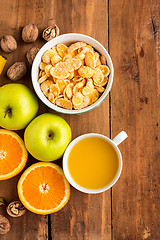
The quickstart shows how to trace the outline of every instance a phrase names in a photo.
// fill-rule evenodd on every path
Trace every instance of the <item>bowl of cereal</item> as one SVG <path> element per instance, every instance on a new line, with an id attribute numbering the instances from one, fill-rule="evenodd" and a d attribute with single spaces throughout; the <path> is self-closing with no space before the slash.
<path id="1" fill-rule="evenodd" d="M 86 35 L 74 33 L 70 33 L 61 35 L 47 42 L 38 52 L 33 62 L 31 74 L 33 86 L 36 93 L 43 103 L 55 111 L 67 114 L 78 114 L 86 112 L 93 109 L 101 104 L 102 101 L 106 98 L 110 91 L 113 83 L 114 70 L 112 61 L 106 49 L 96 40 Z"/>

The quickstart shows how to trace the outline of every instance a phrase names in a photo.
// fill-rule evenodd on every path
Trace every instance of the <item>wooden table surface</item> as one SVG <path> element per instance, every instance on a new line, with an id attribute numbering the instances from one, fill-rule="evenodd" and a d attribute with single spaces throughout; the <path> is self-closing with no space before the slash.
<path id="1" fill-rule="evenodd" d="M 1 240 L 97 240 L 137 240 L 141 239 L 160 240 L 160 143 L 159 139 L 160 111 L 160 38 L 159 32 L 160 18 L 160 4 L 159 0 L 46 0 L 0 0 L 0 37 L 7 34 L 13 35 L 18 42 L 18 48 L 14 53 L 6 54 L 0 50 L 0 53 L 8 57 L 8 62 L 0 78 L 0 85 L 11 82 L 6 76 L 6 69 L 15 62 L 25 60 L 25 52 L 32 46 L 42 46 L 45 42 L 40 36 L 35 43 L 28 44 L 23 42 L 21 38 L 21 30 L 24 25 L 30 23 L 36 24 L 40 31 L 50 24 L 55 23 L 60 27 L 61 34 L 73 32 L 86 34 L 98 40 L 109 52 L 113 61 L 115 71 L 114 82 L 111 92 L 104 102 L 97 108 L 87 113 L 75 116 L 59 114 L 70 124 L 74 138 L 82 134 L 90 132 L 97 132 L 113 138 L 122 130 L 126 131 L 130 137 L 119 146 L 123 157 L 123 169 L 120 179 L 113 188 L 101 194 L 95 195 L 84 194 L 71 187 L 71 197 L 68 204 L 60 211 L 49 216 L 39 216 L 28 211 L 25 215 L 19 218 L 13 218 L 9 217 L 12 227 L 11 231 L 5 235 L 0 236 Z M 0 182 L 0 195 L 4 197 L 8 203 L 14 200 L 18 199 L 16 187 L 20 174 L 9 180 Z M 30 69 L 28 75 L 20 82 L 32 88 L 30 76 Z M 52 111 L 39 101 L 40 107 L 38 114 Z M 30 155 L 27 166 L 36 161 Z M 1 206 L 0 213 L 6 214 Z M 18 131 L 22 138 L 24 131 Z M 56 163 L 61 164 L 60 159 Z"/>

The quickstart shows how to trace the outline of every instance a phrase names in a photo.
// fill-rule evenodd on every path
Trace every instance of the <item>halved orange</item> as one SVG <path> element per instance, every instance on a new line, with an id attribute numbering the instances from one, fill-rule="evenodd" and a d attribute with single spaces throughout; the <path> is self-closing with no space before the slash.
<path id="1" fill-rule="evenodd" d="M 64 175 L 63 170 L 57 165 L 53 163 L 41 162 L 32 165 L 23 173 L 18 183 L 18 194 L 21 201 L 26 208 L 31 211 L 38 214 L 50 214 L 58 211 L 65 206 L 69 199 L 70 195 L 70 186 Z"/>
<path id="2" fill-rule="evenodd" d="M 0 180 L 5 180 L 13 177 L 23 170 L 26 164 L 28 156 L 28 154 L 23 141 L 18 134 L 15 133 L 15 132 L 3 129 L 0 129 Z"/>

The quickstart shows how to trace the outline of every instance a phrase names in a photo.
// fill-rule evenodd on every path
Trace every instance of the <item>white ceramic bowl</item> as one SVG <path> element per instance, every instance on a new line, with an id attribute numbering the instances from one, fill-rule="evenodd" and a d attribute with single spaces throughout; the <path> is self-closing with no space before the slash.
<path id="1" fill-rule="evenodd" d="M 51 40 L 44 45 L 39 51 L 36 56 L 32 65 L 31 75 L 33 86 L 35 90 L 36 93 L 43 103 L 47 105 L 50 108 L 58 112 L 64 113 L 67 114 L 78 114 L 86 112 L 100 105 L 100 104 L 107 96 L 111 89 L 113 81 L 114 71 L 112 61 L 107 51 L 99 42 L 92 38 L 86 35 L 74 33 L 70 33 L 68 34 L 64 34 L 57 37 Z M 39 65 L 41 61 L 41 58 L 44 52 L 49 49 L 58 44 L 61 43 L 68 45 L 78 41 L 82 41 L 87 43 L 94 47 L 99 53 L 105 57 L 107 61 L 107 65 L 109 66 L 110 70 L 109 80 L 106 89 L 98 100 L 93 104 L 85 108 L 78 110 L 70 110 L 59 107 L 49 101 L 42 92 L 40 88 L 40 84 L 38 83 Z"/>

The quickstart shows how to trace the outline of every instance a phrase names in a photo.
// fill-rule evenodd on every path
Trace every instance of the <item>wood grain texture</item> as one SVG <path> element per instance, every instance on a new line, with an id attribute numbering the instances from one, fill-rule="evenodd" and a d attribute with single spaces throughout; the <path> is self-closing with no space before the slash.
<path id="1" fill-rule="evenodd" d="M 51 215 L 52 238 L 58 240 L 84 240 L 91 240 L 95 239 L 98 240 L 111 239 L 111 200 L 110 191 L 97 195 L 89 195 L 79 192 L 73 188 L 71 188 L 71 197 L 69 203 L 59 212 Z M 53 2 L 56 5 L 55 14 L 58 26 L 60 27 L 62 33 L 69 32 L 74 32 L 86 34 L 93 37 L 102 43 L 108 49 L 108 8 L 107 1 L 101 0 L 88 1 L 84 0 L 80 1 L 79 0 L 69 1 L 58 0 Z M 90 132 L 97 132 L 109 136 L 109 97 L 101 104 L 101 106 L 83 115 L 71 116 L 60 114 L 70 124 L 73 135 L 73 139 L 78 136 Z M 64 12 L 64 14 L 59 14 L 60 12 Z"/>
<path id="2" fill-rule="evenodd" d="M 71 197 L 68 204 L 60 211 L 51 215 L 48 223 L 48 216 L 39 216 L 28 211 L 25 216 L 15 219 L 8 217 L 12 226 L 11 231 L 5 235 L 0 235 L 0 239 L 5 240 L 86 240 L 156 240 L 160 240 L 160 208 L 158 202 L 160 198 L 159 188 L 160 182 L 160 143 L 159 138 L 160 130 L 160 50 L 159 30 L 160 20 L 160 4 L 158 0 L 130 0 L 126 1 L 106 0 L 14 0 L 0 0 L 1 11 L 0 16 L 0 38 L 7 33 L 14 36 L 18 43 L 18 49 L 13 53 L 8 54 L 1 51 L 0 53 L 9 58 L 0 79 L 0 86 L 11 82 L 6 76 L 6 69 L 16 61 L 25 61 L 25 53 L 32 46 L 42 46 L 45 42 L 40 36 L 36 42 L 31 44 L 24 43 L 21 38 L 21 28 L 28 23 L 36 23 L 41 32 L 46 26 L 55 23 L 60 27 L 61 34 L 72 32 L 83 33 L 93 37 L 102 43 L 106 49 L 109 49 L 115 69 L 115 75 L 109 103 L 109 97 L 97 108 L 87 113 L 75 116 L 59 114 L 70 124 L 74 138 L 82 134 L 90 132 L 97 132 L 113 138 L 122 130 L 126 131 L 130 137 L 119 146 L 123 157 L 123 169 L 121 177 L 111 191 L 96 195 L 88 195 L 71 188 Z M 8 202 L 18 199 L 16 187 L 20 174 L 12 179 L 0 182 L 0 194 Z M 18 83 L 23 83 L 33 90 L 30 75 L 30 68 L 28 74 Z M 38 114 L 46 112 L 55 112 L 50 110 L 39 101 L 40 106 Z M 30 156 L 26 167 L 36 161 Z M 5 209 L 1 206 L 0 213 L 5 214 Z M 24 131 L 18 131 L 22 139 Z M 57 160 L 57 164 L 61 165 L 61 160 Z"/>
<path id="3" fill-rule="evenodd" d="M 113 87 L 111 93 L 111 120 L 112 138 L 121 130 L 125 130 L 128 134 L 129 138 L 119 146 L 123 156 L 123 171 L 120 179 L 114 187 L 112 191 L 112 217 L 113 239 L 118 240 L 127 239 L 131 240 L 140 239 L 152 239 L 156 240 L 160 239 L 160 220 L 159 222 L 160 208 L 159 202 L 160 196 L 159 188 L 160 180 L 160 143 L 159 138 L 160 134 L 160 130 L 159 126 L 160 122 L 160 100 L 158 94 L 158 80 L 159 82 L 158 72 L 160 67 L 157 56 L 159 39 L 158 36 L 160 20 L 160 6 L 159 1 L 121 1 L 111 0 L 109 6 L 109 46 L 115 69 L 115 75 Z"/>
<path id="4" fill-rule="evenodd" d="M 46 3 L 44 1 L 40 8 L 38 7 L 40 3 L 39 1 L 35 2 L 29 1 L 24 2 L 23 0 L 15 1 L 10 1 L 8 0 L 4 1 L 0 0 L 1 11 L 0 18 L 0 38 L 4 35 L 9 34 L 13 35 L 16 39 L 18 43 L 18 48 L 15 52 L 11 53 L 6 53 L 0 50 L 0 54 L 6 56 L 8 60 L 3 72 L 0 78 L 0 86 L 11 82 L 6 75 L 6 71 L 10 65 L 17 61 L 26 61 L 25 56 L 26 51 L 33 46 L 37 46 L 41 47 L 45 42 L 39 37 L 39 39 L 36 43 L 28 44 L 23 42 L 21 38 L 21 30 L 24 25 L 28 23 L 32 23 L 39 24 L 43 28 L 47 24 L 48 18 L 46 18 L 46 22 L 41 23 L 40 18 L 44 13 Z M 27 211 L 26 215 L 19 218 L 14 218 L 8 217 L 11 223 L 11 231 L 4 235 L 0 235 L 0 240 L 7 240 L 11 239 L 16 240 L 44 240 L 48 239 L 48 217 L 37 215 Z M 17 190 L 17 183 L 21 173 L 15 177 L 9 180 L 1 181 L 0 184 L 0 195 L 4 197 L 7 203 L 18 199 Z M 30 68 L 28 68 L 28 74 L 21 80 L 17 83 L 22 83 L 29 87 L 29 88 L 33 90 L 30 75 Z M 39 102 L 40 106 L 38 114 L 42 113 L 47 111 L 47 107 Z M 27 167 L 36 161 L 29 155 Z M 24 131 L 22 130 L 16 132 L 23 138 Z M 0 209 L 0 213 L 6 214 L 5 210 L 2 206 Z"/>
<path id="5" fill-rule="evenodd" d="M 12 2 L 8 0 L 2 3 L 1 25 L 0 35 L 11 34 L 15 37 L 18 42 L 18 49 L 12 54 L 2 54 L 8 56 L 8 61 L 1 77 L 0 85 L 11 82 L 6 77 L 6 69 L 16 61 L 25 61 L 25 54 L 28 49 L 33 46 L 37 46 L 41 47 L 45 42 L 39 37 L 35 43 L 31 44 L 24 43 L 21 39 L 21 30 L 24 25 L 28 23 L 36 23 L 40 31 L 45 27 L 56 22 L 62 33 L 73 32 L 80 32 L 94 37 L 98 40 L 107 48 L 108 42 L 108 10 L 107 1 L 58 1 L 49 1 L 39 0 L 31 1 L 32 0 L 25 1 L 21 0 Z M 110 191 L 103 194 L 89 196 L 81 193 L 72 188 L 71 199 L 67 206 L 58 213 L 52 214 L 51 217 L 52 239 L 56 239 L 107 239 L 111 239 L 111 204 Z M 90 112 L 83 115 L 71 116 L 60 114 L 72 127 L 73 139 L 83 133 L 94 132 L 98 132 L 109 136 L 109 100 L 108 97 L 100 107 Z M 18 219 L 10 219 L 12 224 L 12 230 L 6 235 L 2 239 L 17 239 L 50 239 L 51 234 L 47 235 L 51 229 L 48 230 L 47 217 L 38 216 L 28 212 L 25 216 Z M 17 181 L 20 177 L 20 173 L 16 178 L 1 183 L 0 188 L 1 193 L 5 198 L 9 202 L 17 198 L 16 187 Z M 33 90 L 30 78 L 30 70 L 27 75 L 21 82 L 28 86 Z M 40 107 L 38 114 L 49 111 L 54 112 L 50 110 L 39 101 Z M 28 165 L 34 162 L 33 158 L 30 155 Z M 23 137 L 23 131 L 17 131 Z M 7 10 L 10 18 L 6 18 Z M 61 160 L 56 162 L 61 165 Z M 6 193 L 6 187 L 8 190 Z"/>

